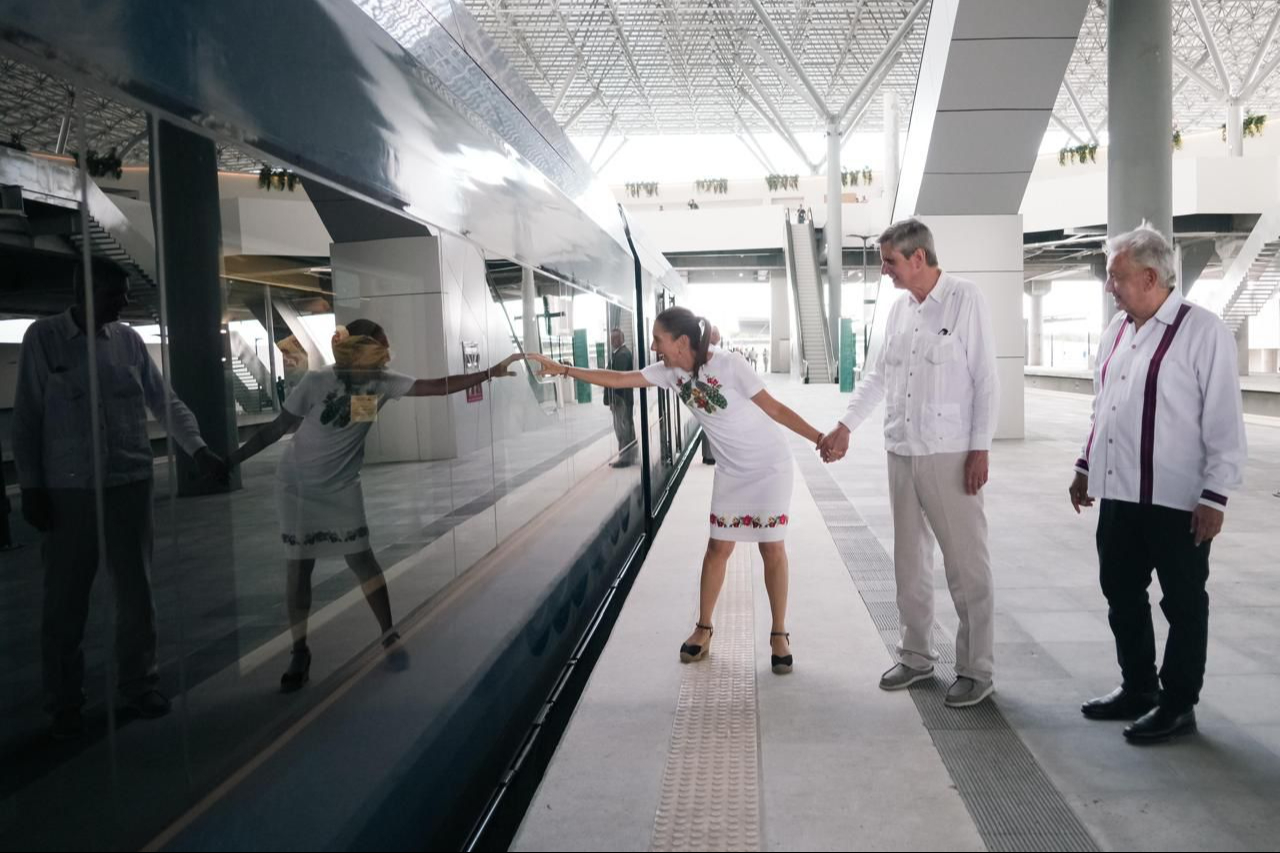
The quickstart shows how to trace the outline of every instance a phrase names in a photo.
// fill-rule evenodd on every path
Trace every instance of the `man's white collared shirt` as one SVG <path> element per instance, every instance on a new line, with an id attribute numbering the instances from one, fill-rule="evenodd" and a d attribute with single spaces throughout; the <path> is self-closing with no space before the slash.
<path id="1" fill-rule="evenodd" d="M 919 302 L 907 292 L 892 305 L 886 325 L 886 338 L 853 394 L 841 423 L 853 431 L 883 399 L 886 403 L 885 422 L 886 450 L 897 455 L 914 456 L 990 449 L 995 429 L 999 390 L 992 323 L 986 300 L 975 283 L 944 272 L 925 299 Z"/>

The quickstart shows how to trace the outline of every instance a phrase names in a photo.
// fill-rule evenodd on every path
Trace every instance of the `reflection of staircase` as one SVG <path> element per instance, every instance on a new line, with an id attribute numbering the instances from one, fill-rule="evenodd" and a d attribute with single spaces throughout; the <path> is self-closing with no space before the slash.
<path id="1" fill-rule="evenodd" d="M 1223 319 L 1231 330 L 1235 331 L 1249 318 L 1260 312 L 1280 288 L 1280 266 L 1276 265 L 1280 253 L 1280 240 L 1274 240 L 1264 245 L 1250 266 L 1244 280 L 1228 301 L 1223 311 Z"/>
<path id="2" fill-rule="evenodd" d="M 807 363 L 808 381 L 812 383 L 830 383 L 833 378 L 827 327 L 821 292 L 820 279 L 812 222 L 803 224 L 788 223 L 789 260 L 797 309 L 802 357 Z"/>
<path id="3" fill-rule="evenodd" d="M 89 225 L 89 243 L 93 254 L 110 258 L 126 270 L 134 284 L 133 303 L 147 306 L 153 317 L 158 316 L 158 303 L 155 244 L 149 217 L 131 220 L 125 209 L 134 209 L 135 218 L 139 216 L 139 205 L 123 207 L 90 180 L 84 189 Z M 78 248 L 82 247 L 78 209 L 81 201 L 80 175 L 76 167 L 63 161 L 0 147 L 0 185 L 19 187 L 22 198 L 61 208 L 71 213 L 68 220 L 70 231 L 64 235 Z"/>
<path id="4" fill-rule="evenodd" d="M 249 413 L 256 413 L 273 409 L 272 401 L 269 391 L 261 385 L 250 369 L 237 357 L 233 355 L 231 359 L 231 363 L 234 380 L 233 387 L 234 398 L 242 412 Z"/>
<path id="5" fill-rule="evenodd" d="M 1217 309 L 1229 329 L 1234 333 L 1251 317 L 1257 314 L 1280 289 L 1280 267 L 1276 264 L 1280 257 L 1280 207 L 1266 212 L 1262 215 L 1237 257 L 1230 264 L 1224 274 L 1222 296 L 1226 301 Z"/>
<path id="6" fill-rule="evenodd" d="M 155 288 L 155 282 L 150 273 L 151 264 L 145 264 L 134 258 L 96 218 L 89 215 L 90 243 L 93 254 L 113 260 L 127 271 L 132 279 L 139 283 L 144 283 L 151 288 Z M 81 234 L 75 233 L 68 237 L 79 249 L 81 245 Z"/>

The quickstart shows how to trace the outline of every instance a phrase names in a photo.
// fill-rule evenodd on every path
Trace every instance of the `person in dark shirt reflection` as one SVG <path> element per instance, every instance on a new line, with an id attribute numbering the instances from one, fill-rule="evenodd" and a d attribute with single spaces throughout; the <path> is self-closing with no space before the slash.
<path id="1" fill-rule="evenodd" d="M 119 689 L 127 710 L 148 719 L 168 714 L 171 702 L 158 688 L 155 613 L 149 576 L 153 541 L 152 504 L 154 456 L 145 421 L 148 409 L 206 476 L 225 482 L 227 464 L 204 444 L 194 414 L 168 390 L 139 333 L 117 321 L 129 302 L 129 282 L 124 270 L 109 261 L 93 260 L 93 315 L 88 317 L 84 275 L 76 272 L 76 305 L 61 314 L 38 320 L 27 329 L 21 346 L 13 428 L 14 455 L 22 492 L 22 516 L 43 535 L 44 597 L 42 624 L 43 681 L 55 739 L 81 736 L 85 660 L 82 645 L 92 586 L 99 561 L 99 541 L 105 544 L 105 563 L 112 577 L 117 609 L 116 651 Z M 96 353 L 98 417 L 92 411 L 88 338 L 90 324 Z M 97 479 L 102 487 L 102 531 L 98 531 Z M 97 426 L 97 448 L 90 435 Z"/>

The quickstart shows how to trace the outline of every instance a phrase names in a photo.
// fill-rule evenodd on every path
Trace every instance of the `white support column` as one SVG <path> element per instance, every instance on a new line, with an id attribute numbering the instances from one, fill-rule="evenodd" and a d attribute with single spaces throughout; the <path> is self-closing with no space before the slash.
<path id="1" fill-rule="evenodd" d="M 785 274 L 771 274 L 770 280 L 771 296 L 770 340 L 770 355 L 769 372 L 785 374 L 790 372 L 791 333 L 791 312 L 787 278 Z"/>
<path id="2" fill-rule="evenodd" d="M 1000 391 L 996 438 L 1021 438 L 1025 435 L 1024 401 L 1025 328 L 1022 309 L 1023 273 L 1022 216 L 1014 215 L 920 215 L 933 233 L 940 266 L 948 272 L 974 282 L 984 294 L 991 316 L 995 343 Z"/>
<path id="3" fill-rule="evenodd" d="M 523 347 L 525 352 L 541 353 L 540 338 L 538 323 L 538 309 L 536 284 L 533 270 L 528 267 L 522 267 L 522 315 Z"/>
<path id="4" fill-rule="evenodd" d="M 886 199 L 892 200 L 895 196 L 900 168 L 900 104 L 896 91 L 889 90 L 884 93 L 883 113 L 884 117 L 884 173 L 882 182 L 882 191 Z M 891 216 L 893 211 L 886 211 Z"/>
<path id="5" fill-rule="evenodd" d="M 1243 111 L 1239 100 L 1233 100 L 1227 103 L 1226 125 L 1227 131 L 1228 152 L 1230 157 L 1243 157 Z"/>
<path id="6" fill-rule="evenodd" d="M 824 233 L 826 244 L 829 296 L 828 304 L 831 354 L 838 364 L 839 359 L 840 325 L 843 277 L 842 238 L 842 195 L 840 149 L 841 143 L 839 124 L 834 116 L 827 121 L 827 215 Z"/>
<path id="7" fill-rule="evenodd" d="M 1250 376 L 1249 341 L 1249 321 L 1244 321 L 1237 330 L 1235 336 L 1237 344 L 1238 375 L 1242 377 Z"/>
<path id="8" fill-rule="evenodd" d="M 477 347 L 482 368 L 492 363 L 487 314 L 491 299 L 483 255 L 472 243 L 443 234 L 438 237 L 412 237 L 331 244 L 336 322 L 344 324 L 359 317 L 377 321 L 386 331 L 396 356 L 393 369 L 417 377 L 440 377 L 464 372 L 464 345 Z M 464 393 L 402 401 L 382 408 L 366 442 L 366 460 L 371 463 L 452 459 L 488 446 L 492 441 L 491 392 L 486 385 L 479 400 Z"/>
<path id="9" fill-rule="evenodd" d="M 445 332 L 446 306 L 439 241 L 437 237 L 413 237 L 332 244 L 330 253 L 334 288 L 336 321 L 342 325 L 362 317 L 379 323 L 386 331 L 396 355 L 395 370 L 418 377 L 443 376 L 451 372 Z M 431 397 L 410 405 L 398 404 L 383 408 L 366 441 L 366 460 L 371 463 L 452 459 L 458 452 L 447 398 Z"/>
<path id="10" fill-rule="evenodd" d="M 1026 284 L 1025 290 L 1030 299 L 1030 314 L 1028 320 L 1027 365 L 1035 367 L 1043 365 L 1043 307 L 1044 297 L 1050 292 L 1052 283 L 1048 281 L 1036 281 Z"/>

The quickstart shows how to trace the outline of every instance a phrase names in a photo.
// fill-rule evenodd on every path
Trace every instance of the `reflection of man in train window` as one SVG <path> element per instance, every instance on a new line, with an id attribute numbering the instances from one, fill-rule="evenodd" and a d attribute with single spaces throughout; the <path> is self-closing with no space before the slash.
<path id="1" fill-rule="evenodd" d="M 384 576 L 371 547 L 360 477 L 366 436 L 385 402 L 407 396 L 441 396 L 474 387 L 493 377 L 514 375 L 507 368 L 522 356 L 514 354 L 488 370 L 436 379 L 418 379 L 387 369 L 391 356 L 389 340 L 381 325 L 363 318 L 338 329 L 333 340 L 335 366 L 307 373 L 288 396 L 279 416 L 228 457 L 232 466 L 240 464 L 296 429 L 277 466 L 277 510 L 287 565 L 287 600 L 293 644 L 290 664 L 281 679 L 282 691 L 298 690 L 308 679 L 311 656 L 307 643 L 307 625 L 311 602 L 311 575 L 318 557 L 343 556 L 358 580 L 380 626 L 384 648 L 391 649 L 400 637 L 394 628 Z"/>
<path id="2" fill-rule="evenodd" d="M 613 416 L 614 429 L 619 449 L 619 458 L 610 464 L 616 468 L 627 467 L 634 464 L 636 452 L 636 441 L 633 417 L 634 393 L 632 389 L 604 389 L 604 404 L 610 408 Z M 608 361 L 609 370 L 628 371 L 634 368 L 633 354 L 625 345 L 625 339 L 621 329 L 616 327 L 610 333 L 611 354 Z"/>
<path id="3" fill-rule="evenodd" d="M 290 382 L 294 382 L 309 369 L 309 360 L 305 349 L 295 336 L 291 335 L 277 343 L 281 353 L 285 376 Z"/>
<path id="4" fill-rule="evenodd" d="M 102 473 L 105 563 L 113 579 L 117 612 L 118 689 L 129 710 L 145 718 L 167 715 L 171 702 L 157 688 L 155 616 L 149 577 L 153 538 L 152 503 L 154 457 L 146 426 L 148 409 L 207 476 L 225 480 L 226 463 L 206 447 L 193 414 L 182 402 L 168 395 L 162 377 L 138 332 L 116 321 L 129 302 L 128 278 L 118 266 L 96 258 L 93 263 L 94 314 L 91 319 L 95 340 L 99 401 L 98 418 L 92 414 L 84 275 L 76 276 L 76 305 L 64 313 L 37 321 L 27 329 L 21 348 L 13 427 L 14 454 L 21 486 L 24 519 L 43 534 L 44 596 L 42 635 L 44 686 L 58 739 L 82 735 L 84 658 L 82 643 L 91 590 L 99 559 L 94 470 Z M 94 446 L 87 429 L 97 422 L 101 467 L 95 469 Z"/>

